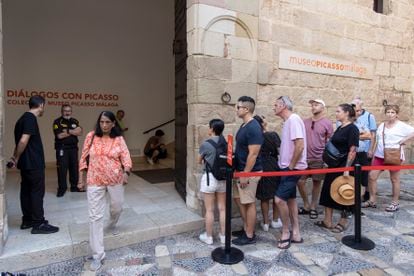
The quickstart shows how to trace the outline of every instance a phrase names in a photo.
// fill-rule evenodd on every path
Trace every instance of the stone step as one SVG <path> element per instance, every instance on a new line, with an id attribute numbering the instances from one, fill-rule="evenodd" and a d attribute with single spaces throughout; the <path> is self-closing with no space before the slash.
<path id="1" fill-rule="evenodd" d="M 31 235 L 29 230 L 12 230 L 22 232 L 17 235 L 10 235 L 9 239 L 6 243 L 4 253 L 0 258 L 0 271 L 19 271 L 44 266 L 50 264 L 68 260 L 78 257 L 90 255 L 89 246 L 89 228 L 88 223 L 74 223 L 69 225 L 66 229 L 61 228 L 58 233 L 47 235 Z M 181 208 L 142 214 L 138 214 L 130 208 L 125 208 L 122 214 L 119 223 L 119 234 L 105 233 L 104 242 L 106 250 L 119 248 L 140 242 L 189 231 L 202 229 L 204 221 L 202 217 L 186 208 Z"/>

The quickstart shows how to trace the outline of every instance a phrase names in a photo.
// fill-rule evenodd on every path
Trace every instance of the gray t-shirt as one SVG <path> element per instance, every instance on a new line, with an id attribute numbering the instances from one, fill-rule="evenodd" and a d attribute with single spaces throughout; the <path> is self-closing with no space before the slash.
<path id="1" fill-rule="evenodd" d="M 218 143 L 219 139 L 219 136 L 211 136 L 201 144 L 199 149 L 199 153 L 209 164 L 212 167 L 214 163 L 216 151 L 215 147 L 208 142 L 206 141 L 210 139 L 217 143 Z M 203 165 L 203 169 L 205 172 L 205 165 Z"/>

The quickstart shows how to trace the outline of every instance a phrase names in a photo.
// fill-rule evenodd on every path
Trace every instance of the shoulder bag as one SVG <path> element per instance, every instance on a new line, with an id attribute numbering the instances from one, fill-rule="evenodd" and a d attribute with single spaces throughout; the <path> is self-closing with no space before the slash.
<path id="1" fill-rule="evenodd" d="M 384 164 L 387 165 L 400 165 L 401 163 L 401 146 L 400 144 L 398 148 L 386 148 L 385 145 L 385 124 L 384 122 L 382 136 L 383 140 L 384 154 Z"/>
<path id="2" fill-rule="evenodd" d="M 339 167 L 347 157 L 348 153 L 340 153 L 339 151 L 331 141 L 329 141 L 326 145 L 323 154 L 322 158 L 325 163 L 330 167 Z"/>

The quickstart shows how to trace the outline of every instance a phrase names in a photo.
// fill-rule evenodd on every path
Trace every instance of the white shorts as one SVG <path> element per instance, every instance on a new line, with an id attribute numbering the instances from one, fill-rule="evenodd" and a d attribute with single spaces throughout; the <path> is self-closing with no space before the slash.
<path id="1" fill-rule="evenodd" d="M 212 173 L 209 173 L 209 185 L 207 185 L 207 175 L 208 174 L 204 173 L 201 178 L 200 191 L 204 193 L 212 193 L 219 192 L 221 193 L 226 192 L 226 182 L 223 180 L 216 180 Z"/>

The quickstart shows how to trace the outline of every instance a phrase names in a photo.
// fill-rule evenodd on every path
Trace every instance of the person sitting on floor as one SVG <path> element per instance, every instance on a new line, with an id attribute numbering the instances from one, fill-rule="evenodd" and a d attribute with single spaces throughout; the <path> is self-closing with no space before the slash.
<path id="1" fill-rule="evenodd" d="M 160 129 L 155 132 L 155 136 L 150 137 L 147 142 L 144 149 L 144 153 L 147 158 L 148 163 L 152 165 L 157 162 L 158 162 L 159 159 L 163 159 L 167 157 L 167 150 L 164 145 L 165 144 L 161 143 L 161 138 L 166 134 L 161 130 Z"/>

